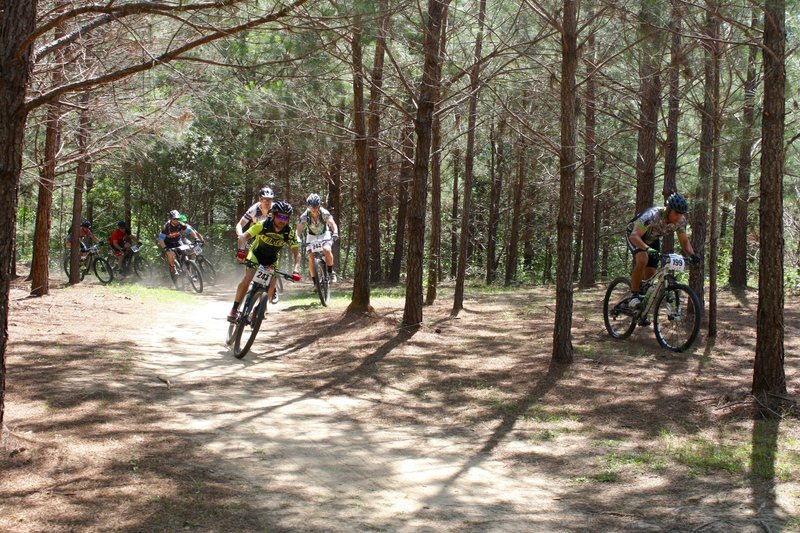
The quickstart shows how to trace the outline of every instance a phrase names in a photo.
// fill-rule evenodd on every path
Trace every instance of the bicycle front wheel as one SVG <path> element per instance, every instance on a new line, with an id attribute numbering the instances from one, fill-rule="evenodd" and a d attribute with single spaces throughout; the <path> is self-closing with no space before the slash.
<path id="1" fill-rule="evenodd" d="M 603 315 L 606 328 L 609 334 L 616 339 L 626 339 L 632 334 L 636 326 L 636 318 L 637 312 L 629 308 L 628 303 L 631 291 L 630 286 L 630 280 L 624 277 L 620 277 L 615 279 L 610 283 L 605 296 L 603 304 Z"/>
<path id="2" fill-rule="evenodd" d="M 266 312 L 268 298 L 265 290 L 259 289 L 249 300 L 237 321 L 233 342 L 233 354 L 236 358 L 241 359 L 248 353 L 254 342 Z"/>
<path id="3" fill-rule="evenodd" d="M 197 264 L 203 276 L 204 281 L 206 281 L 211 285 L 215 284 L 216 280 L 216 272 L 213 266 L 210 261 L 203 256 L 197 257 Z"/>
<path id="4" fill-rule="evenodd" d="M 198 293 L 202 293 L 203 289 L 203 278 L 202 274 L 200 270 L 194 261 L 189 261 L 185 266 L 185 271 L 187 275 L 192 287 L 194 291 Z"/>
<path id="5" fill-rule="evenodd" d="M 71 273 L 70 264 L 70 257 L 68 254 L 64 259 L 63 267 L 68 279 L 70 278 L 70 271 Z M 85 267 L 85 263 L 83 259 L 81 259 L 78 264 L 79 265 L 80 279 L 82 281 L 84 280 L 87 269 Z"/>
<path id="6" fill-rule="evenodd" d="M 93 270 L 101 284 L 105 285 L 113 281 L 113 272 L 111 267 L 108 261 L 102 257 L 98 257 L 94 259 L 93 266 Z"/>
<path id="7" fill-rule="evenodd" d="M 701 310 L 699 298 L 689 286 L 681 284 L 676 284 L 667 288 L 656 302 L 654 314 L 654 326 L 656 338 L 661 346 L 674 352 L 682 352 L 688 350 L 696 340 L 700 330 Z"/>
<path id="8" fill-rule="evenodd" d="M 316 290 L 322 305 L 326 306 L 328 305 L 330 293 L 329 280 L 327 272 L 327 266 L 323 260 L 317 260 L 316 265 L 317 281 L 316 286 Z"/>
<path id="9" fill-rule="evenodd" d="M 148 260 L 144 257 L 137 254 L 133 260 L 133 268 L 135 273 L 138 278 L 143 280 L 149 276 L 151 271 L 151 267 Z"/>

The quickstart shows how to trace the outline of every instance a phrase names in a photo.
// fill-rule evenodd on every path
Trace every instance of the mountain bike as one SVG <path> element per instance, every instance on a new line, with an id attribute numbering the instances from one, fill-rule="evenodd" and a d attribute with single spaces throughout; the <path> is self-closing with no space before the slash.
<path id="1" fill-rule="evenodd" d="M 314 256 L 313 265 L 315 270 L 309 274 L 314 278 L 315 289 L 322 305 L 327 307 L 330 297 L 330 281 L 327 266 L 324 255 L 324 245 L 333 239 L 324 239 L 309 243 L 305 246 Z"/>
<path id="2" fill-rule="evenodd" d="M 104 258 L 100 256 L 99 248 L 106 244 L 102 242 L 101 243 L 90 246 L 85 254 L 82 253 L 79 265 L 80 279 L 84 280 L 85 276 L 89 271 L 94 272 L 100 283 L 104 285 L 113 281 L 113 271 L 109 262 Z M 69 279 L 70 274 L 70 256 L 68 252 L 64 258 L 64 271 Z"/>
<path id="3" fill-rule="evenodd" d="M 268 289 L 274 275 L 290 281 L 295 281 L 300 278 L 295 279 L 289 274 L 275 270 L 272 266 L 259 265 L 248 261 L 247 266 L 256 269 L 245 298 L 240 307 L 236 321 L 229 324 L 226 340 L 226 345 L 230 346 L 235 357 L 241 359 L 246 355 L 252 346 L 266 313 L 268 302 Z"/>
<path id="4" fill-rule="evenodd" d="M 187 279 L 195 292 L 200 293 L 203 291 L 203 276 L 193 257 L 193 246 L 186 244 L 182 244 L 171 249 L 175 254 L 174 266 L 175 270 L 169 270 L 170 277 L 176 289 L 181 290 L 185 289 Z M 165 255 L 164 259 L 168 269 L 168 262 Z"/>
<path id="5" fill-rule="evenodd" d="M 604 322 L 608 332 L 614 339 L 626 339 L 631 335 L 637 325 L 644 326 L 650 325 L 647 317 L 652 313 L 654 332 L 657 340 L 662 347 L 674 352 L 682 352 L 688 350 L 695 341 L 699 333 L 702 310 L 698 296 L 689 286 L 677 282 L 675 272 L 683 271 L 689 264 L 690 258 L 675 254 L 660 254 L 659 258 L 660 266 L 651 278 L 642 282 L 642 288 L 646 289 L 646 295 L 638 306 L 632 308 L 629 304 L 632 297 L 629 277 L 618 277 L 609 284 L 603 303 Z"/>
<path id="6" fill-rule="evenodd" d="M 217 277 L 216 270 L 213 265 L 205 256 L 202 250 L 204 243 L 203 241 L 195 241 L 193 244 L 193 250 L 196 263 L 202 274 L 204 281 L 207 281 L 211 285 L 215 284 Z"/>
<path id="7" fill-rule="evenodd" d="M 124 253 L 122 269 L 122 275 L 129 275 L 132 269 L 136 276 L 141 280 L 145 279 L 150 276 L 152 270 L 152 266 L 147 258 L 141 253 L 142 246 L 139 242 L 123 252 Z"/>

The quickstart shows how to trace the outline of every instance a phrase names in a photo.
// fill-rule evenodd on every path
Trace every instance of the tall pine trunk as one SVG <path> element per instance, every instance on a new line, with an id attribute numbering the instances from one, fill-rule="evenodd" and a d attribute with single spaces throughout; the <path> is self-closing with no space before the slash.
<path id="1" fill-rule="evenodd" d="M 412 179 L 414 150 L 413 127 L 413 121 L 409 119 L 404 125 L 401 131 L 402 154 L 398 179 L 398 204 L 393 258 L 390 270 L 389 279 L 390 283 L 399 283 L 406 243 L 409 196 L 409 189 Z"/>
<path id="2" fill-rule="evenodd" d="M 444 13 L 449 0 L 429 0 L 424 42 L 424 65 L 417 103 L 417 113 L 415 121 L 415 130 L 417 138 L 415 156 L 411 206 L 426 206 L 427 178 L 429 167 L 432 138 L 432 129 L 433 113 L 439 95 L 440 54 L 439 45 Z M 407 331 L 415 331 L 421 326 L 423 317 L 422 308 L 423 301 L 422 288 L 424 244 L 425 238 L 425 209 L 420 208 L 409 211 L 409 239 L 407 269 L 408 276 L 406 288 L 404 312 L 402 322 Z"/>
<path id="3" fill-rule="evenodd" d="M 762 146 L 760 192 L 760 239 L 759 292 L 757 316 L 757 335 L 752 392 L 762 406 L 761 415 L 774 416 L 779 413 L 780 396 L 785 396 L 787 392 L 784 364 L 784 298 L 783 281 L 784 277 L 783 198 L 785 104 L 786 73 L 785 68 L 785 6 L 783 0 L 765 0 L 764 61 L 764 87 L 762 125 Z"/>
<path id="4" fill-rule="evenodd" d="M 662 192 L 663 201 L 673 192 L 677 192 L 678 130 L 680 115 L 680 71 L 683 61 L 681 46 L 681 37 L 680 33 L 682 16 L 679 0 L 671 0 L 671 8 L 670 31 L 671 36 L 670 53 L 670 63 L 668 73 L 668 110 L 665 148 L 664 181 Z M 670 233 L 663 238 L 662 251 L 666 252 L 674 250 L 674 235 Z"/>
<path id="5" fill-rule="evenodd" d="M 554 325 L 552 358 L 555 363 L 566 364 L 573 362 L 573 350 L 571 340 L 571 333 L 573 300 L 572 277 L 572 245 L 575 209 L 576 150 L 577 134 L 576 76 L 577 66 L 577 22 L 578 0 L 564 0 L 561 41 L 562 47 L 561 82 L 561 144 L 559 156 L 560 180 L 559 203 L 557 225 L 557 244 L 556 309 Z"/>
<path id="6" fill-rule="evenodd" d="M 593 286 L 596 280 L 596 267 L 597 245 L 595 221 L 595 216 L 596 162 L 596 145 L 595 128 L 596 124 L 595 105 L 595 36 L 593 32 L 588 38 L 586 54 L 588 58 L 586 62 L 587 74 L 586 83 L 585 128 L 585 149 L 584 168 L 583 201 L 581 212 L 582 244 L 582 261 L 580 273 L 580 287 L 587 288 Z"/>

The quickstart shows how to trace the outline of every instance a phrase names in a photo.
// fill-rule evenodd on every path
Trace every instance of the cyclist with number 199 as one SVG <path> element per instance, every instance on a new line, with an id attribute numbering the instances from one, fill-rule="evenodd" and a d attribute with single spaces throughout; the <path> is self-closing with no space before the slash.
<path id="1" fill-rule="evenodd" d="M 674 192 L 667 198 L 665 207 L 652 207 L 639 214 L 631 220 L 626 230 L 628 250 L 633 254 L 635 263 L 631 276 L 631 298 L 628 305 L 632 308 L 637 308 L 645 298 L 640 292 L 642 278 L 647 279 L 652 277 L 659 264 L 660 252 L 660 240 L 662 236 L 673 232 L 677 233 L 678 240 L 683 251 L 695 263 L 700 262 L 700 257 L 696 255 L 686 232 L 687 221 L 685 215 L 688 211 L 688 202 L 681 194 Z"/>
<path id="2" fill-rule="evenodd" d="M 272 204 L 271 211 L 273 216 L 251 226 L 238 239 L 239 250 L 236 255 L 239 261 L 248 263 L 245 273 L 237 288 L 236 295 L 231 309 L 227 317 L 228 322 L 233 322 L 237 320 L 239 307 L 255 274 L 257 265 L 272 266 L 277 262 L 279 253 L 281 249 L 288 246 L 293 256 L 293 265 L 292 280 L 297 281 L 301 279 L 299 272 L 300 262 L 299 245 L 294 231 L 288 222 L 294 210 L 288 202 L 279 201 Z M 268 298 L 272 298 L 275 288 L 276 278 L 272 277 L 268 290 Z M 252 241 L 249 249 L 245 249 L 246 243 L 251 237 Z"/>

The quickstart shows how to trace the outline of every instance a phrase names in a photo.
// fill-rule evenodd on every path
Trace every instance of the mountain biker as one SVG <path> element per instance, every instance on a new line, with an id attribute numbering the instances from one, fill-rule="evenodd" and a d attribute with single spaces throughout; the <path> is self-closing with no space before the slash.
<path id="1" fill-rule="evenodd" d="M 88 237 L 90 242 L 95 243 L 100 241 L 94 234 L 91 229 L 91 222 L 87 219 L 85 219 L 81 222 L 79 234 L 79 240 L 82 254 L 88 253 L 89 247 L 86 241 Z M 72 235 L 70 231 L 65 240 L 65 244 L 69 250 L 71 247 Z"/>
<path id="2" fill-rule="evenodd" d="M 176 269 L 174 261 L 176 252 L 174 250 L 182 244 L 181 239 L 182 235 L 187 231 L 188 225 L 180 222 L 180 213 L 176 210 L 169 211 L 169 220 L 164 224 L 158 238 L 158 245 L 163 252 L 167 260 L 171 272 L 174 273 Z"/>
<path id="3" fill-rule="evenodd" d="M 126 222 L 121 220 L 117 224 L 117 226 L 111 234 L 109 238 L 109 243 L 112 249 L 118 264 L 121 273 L 124 275 L 123 268 L 124 256 L 130 253 L 132 238 L 127 228 Z"/>
<path id="4" fill-rule="evenodd" d="M 323 246 L 324 257 L 331 283 L 337 283 L 336 275 L 333 271 L 333 255 L 331 250 L 332 242 L 339 239 L 338 227 L 329 211 L 321 206 L 321 198 L 317 193 L 311 193 L 306 200 L 307 208 L 301 215 L 296 230 L 298 240 L 302 240 L 302 231 L 306 229 L 305 245 L 310 253 L 312 243 L 319 241 L 326 241 Z M 316 284 L 316 274 L 314 270 L 314 254 L 308 253 L 309 273 L 313 274 L 312 281 Z"/>
<path id="5" fill-rule="evenodd" d="M 644 294 L 640 294 L 641 280 L 652 277 L 658 264 L 661 244 L 661 237 L 673 232 L 677 232 L 677 237 L 684 254 L 690 257 L 690 261 L 696 263 L 700 261 L 700 257 L 696 255 L 686 232 L 687 221 L 685 215 L 688 210 L 688 201 L 680 194 L 674 191 L 667 199 L 664 207 L 652 207 L 637 215 L 631 220 L 626 230 L 626 238 L 628 249 L 633 255 L 635 263 L 631 275 L 631 299 L 629 303 L 629 307 L 637 307 L 642 303 Z"/>
<path id="6" fill-rule="evenodd" d="M 249 208 L 247 210 L 236 225 L 235 229 L 237 237 L 241 237 L 251 224 L 262 222 L 272 215 L 271 210 L 274 194 L 271 188 L 264 186 L 259 191 L 259 200 Z"/>
<path id="7" fill-rule="evenodd" d="M 188 216 L 182 213 L 179 217 L 179 222 L 186 224 L 187 228 L 183 233 L 182 238 L 187 244 L 193 244 L 193 241 L 198 241 L 202 244 L 205 240 L 201 233 L 188 223 Z"/>
<path id="8" fill-rule="evenodd" d="M 272 204 L 271 210 L 272 216 L 261 222 L 253 224 L 238 239 L 239 249 L 235 257 L 241 262 L 246 261 L 266 266 L 274 265 L 278 259 L 278 255 L 282 248 L 288 246 L 294 259 L 292 278 L 298 282 L 301 278 L 299 272 L 300 255 L 298 242 L 289 222 L 293 209 L 289 203 L 282 201 L 277 201 Z M 239 305 L 245 296 L 248 287 L 254 276 L 256 269 L 248 264 L 243 277 L 238 286 L 232 308 L 227 316 L 228 322 L 235 322 L 237 318 Z M 267 296 L 271 298 L 275 290 L 276 278 L 272 277 Z M 249 237 L 252 242 L 248 250 L 244 248 Z"/>

